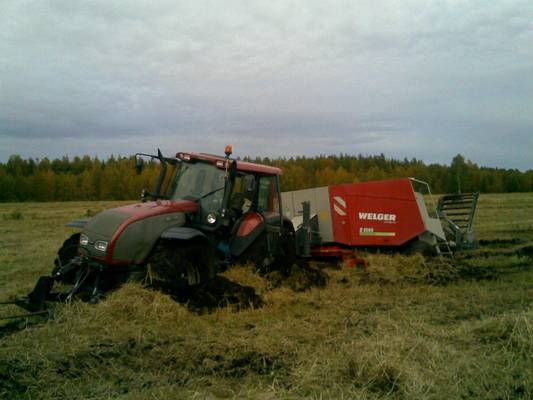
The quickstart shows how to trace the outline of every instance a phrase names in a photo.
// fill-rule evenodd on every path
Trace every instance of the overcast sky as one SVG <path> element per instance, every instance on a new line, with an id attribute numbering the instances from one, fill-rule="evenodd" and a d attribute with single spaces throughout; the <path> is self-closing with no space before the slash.
<path id="1" fill-rule="evenodd" d="M 533 1 L 360 1 L 174 1 L 42 1 L 0 0 L 0 161 L 4 162 L 14 153 L 27 157 L 127 154 L 137 151 L 152 152 L 159 146 L 167 155 L 184 150 L 222 153 L 226 143 L 233 143 L 235 156 L 282 156 L 351 153 L 380 154 L 395 158 L 414 157 L 429 162 L 449 163 L 457 152 L 480 165 L 533 170 Z"/>

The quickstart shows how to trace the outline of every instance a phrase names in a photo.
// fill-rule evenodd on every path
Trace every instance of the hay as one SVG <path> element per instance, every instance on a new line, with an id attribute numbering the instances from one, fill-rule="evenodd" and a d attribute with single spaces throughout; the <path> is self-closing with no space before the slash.
<path id="1" fill-rule="evenodd" d="M 295 263 L 288 269 L 286 274 L 276 270 L 266 274 L 265 277 L 268 282 L 268 288 L 271 289 L 277 288 L 283 286 L 291 289 L 296 292 L 304 291 L 314 287 L 324 288 L 327 284 L 329 279 L 328 274 L 323 271 L 313 267 L 305 260 L 299 260 L 298 263 Z"/>
<path id="2" fill-rule="evenodd" d="M 367 257 L 369 264 L 362 272 L 362 283 L 396 283 L 400 282 L 417 283 L 444 283 L 458 279 L 460 275 L 459 271 L 451 260 L 439 257 L 427 258 L 419 254 L 408 256 L 398 254 L 390 255 L 375 254 Z"/>

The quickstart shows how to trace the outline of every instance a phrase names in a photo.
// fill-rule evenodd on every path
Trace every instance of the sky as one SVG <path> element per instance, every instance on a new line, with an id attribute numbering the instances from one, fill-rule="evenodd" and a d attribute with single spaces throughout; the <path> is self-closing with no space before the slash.
<path id="1" fill-rule="evenodd" d="M 221 153 L 227 143 L 233 144 L 234 156 L 266 156 L 271 157 L 346 153 L 370 155 L 383 153 L 392 159 L 415 158 L 431 163 L 449 163 L 458 152 L 479 165 L 524 170 L 533 169 L 533 6 L 532 0 L 500 1 L 425 1 L 329 0 L 277 1 L 46 1 L 0 0 L 0 162 L 5 162 L 12 153 L 35 158 L 86 155 L 104 157 L 162 150 L 168 156 L 180 151 Z"/>

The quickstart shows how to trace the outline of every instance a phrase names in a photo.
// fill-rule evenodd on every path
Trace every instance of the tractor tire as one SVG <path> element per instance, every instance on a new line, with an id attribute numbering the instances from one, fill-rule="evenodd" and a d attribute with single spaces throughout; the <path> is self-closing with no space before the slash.
<path id="1" fill-rule="evenodd" d="M 296 261 L 295 233 L 295 232 L 292 226 L 284 225 L 282 229 L 280 241 L 282 254 L 276 258 L 275 263 L 277 269 L 281 269 L 281 272 L 287 273 Z"/>
<path id="2" fill-rule="evenodd" d="M 267 238 L 266 232 L 262 232 L 255 240 L 245 251 L 240 257 L 239 262 L 246 264 L 252 264 L 256 271 L 265 272 L 265 261 L 268 257 Z"/>
<path id="3" fill-rule="evenodd" d="M 192 288 L 207 284 L 215 277 L 216 273 L 214 259 L 214 251 L 212 247 L 207 244 L 195 242 L 162 241 L 157 246 L 147 263 L 147 284 L 170 295 L 179 295 Z"/>
<path id="4" fill-rule="evenodd" d="M 66 240 L 58 251 L 56 259 L 54 261 L 54 267 L 52 271 L 53 277 L 57 273 L 62 266 L 70 262 L 74 257 L 78 256 L 78 249 L 79 243 L 80 233 L 76 233 Z M 65 283 L 72 284 L 76 281 L 76 270 L 71 270 L 70 272 L 62 276 L 58 280 Z"/>
<path id="5" fill-rule="evenodd" d="M 245 253 L 241 258 L 242 261 L 252 263 L 257 271 L 264 274 L 274 271 L 278 271 L 285 275 L 286 275 L 296 260 L 295 237 L 294 228 L 287 226 L 283 226 L 279 241 L 281 248 L 279 254 L 274 259 L 267 262 L 269 256 L 267 244 L 267 236 L 266 232 L 261 233 L 252 245 L 247 249 Z"/>

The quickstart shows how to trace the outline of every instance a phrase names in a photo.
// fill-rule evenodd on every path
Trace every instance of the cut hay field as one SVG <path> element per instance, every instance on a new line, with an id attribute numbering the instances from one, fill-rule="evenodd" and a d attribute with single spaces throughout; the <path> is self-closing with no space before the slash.
<path id="1" fill-rule="evenodd" d="M 13 399 L 208 399 L 231 398 L 268 399 L 533 399 L 533 194 L 481 195 L 475 224 L 482 247 L 459 256 L 453 263 L 416 257 L 369 255 L 370 267 L 366 271 L 316 263 L 329 277 L 328 285 L 297 291 L 287 285 L 278 286 L 240 265 L 223 274 L 231 281 L 252 287 L 263 302 L 247 308 L 245 300 L 235 304 L 224 303 L 210 312 L 194 310 L 159 293 L 134 285 L 127 285 L 96 305 L 77 302 L 56 307 L 54 320 L 0 321 L 0 398 Z M 27 294 L 39 276 L 50 272 L 57 249 L 72 232 L 64 223 L 121 203 L 103 202 L 0 204 L 0 300 Z M 19 311 L 11 306 L 0 309 L 0 317 Z"/>

